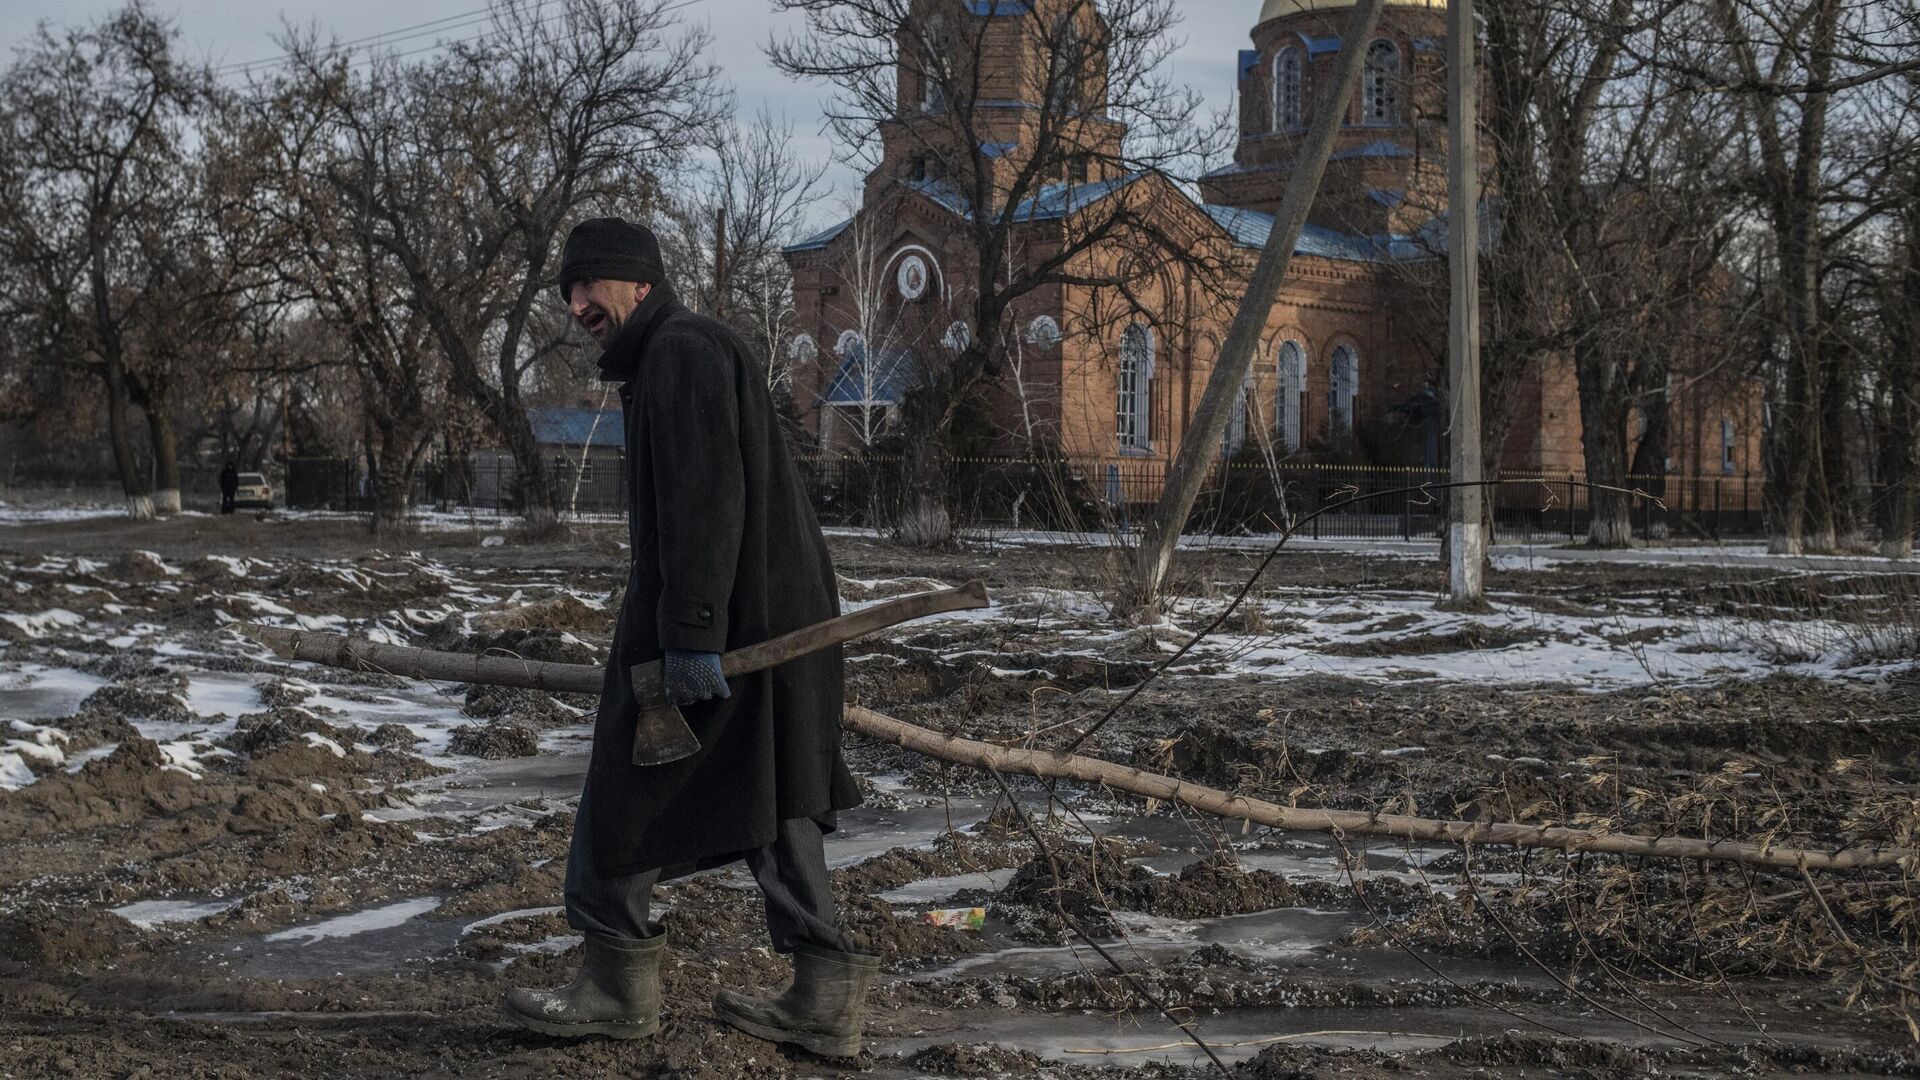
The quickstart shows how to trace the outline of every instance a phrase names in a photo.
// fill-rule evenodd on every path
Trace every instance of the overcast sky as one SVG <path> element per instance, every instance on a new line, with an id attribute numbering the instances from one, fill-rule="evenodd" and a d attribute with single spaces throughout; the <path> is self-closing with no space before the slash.
<path id="1" fill-rule="evenodd" d="M 453 18 L 482 8 L 485 0 L 417 0 L 401 5 L 388 0 L 313 0 L 307 3 L 277 3 L 272 0 L 150 0 L 151 9 L 175 20 L 186 54 L 224 65 L 273 58 L 279 51 L 273 41 L 285 24 L 314 25 L 342 40 L 366 38 L 445 18 L 447 29 L 436 32 L 450 41 L 483 31 L 484 25 L 465 26 Z M 836 149 L 820 130 L 824 88 L 792 84 L 771 69 L 761 49 L 771 35 L 784 34 L 798 23 L 794 17 L 775 14 L 767 0 L 694 0 L 682 16 L 712 30 L 714 57 L 736 92 L 739 110 L 745 117 L 764 107 L 793 123 L 801 154 L 817 160 L 831 159 Z M 1175 57 L 1173 77 L 1205 94 L 1212 109 L 1232 104 L 1236 51 L 1248 45 L 1248 33 L 1259 12 L 1259 0 L 1190 0 L 1181 4 L 1186 18 L 1178 34 L 1186 41 Z M 0 25 L 0 44 L 8 58 L 39 21 L 59 23 L 91 20 L 122 7 L 125 0 L 7 0 L 8 17 Z M 822 202 L 824 218 L 858 188 L 858 174 L 852 169 L 836 166 L 827 176 L 834 189 Z M 430 46 L 437 38 L 431 34 L 394 45 L 400 51 Z"/>

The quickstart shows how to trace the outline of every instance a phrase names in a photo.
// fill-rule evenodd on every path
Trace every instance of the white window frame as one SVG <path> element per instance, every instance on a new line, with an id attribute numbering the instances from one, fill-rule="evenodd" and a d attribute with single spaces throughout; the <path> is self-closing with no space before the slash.
<path id="1" fill-rule="evenodd" d="M 1280 346 L 1277 369 L 1278 377 L 1276 416 L 1279 422 L 1282 445 L 1290 452 L 1297 452 L 1302 446 L 1302 401 L 1305 387 L 1306 357 L 1304 344 L 1295 340 L 1287 340 Z"/>
<path id="2" fill-rule="evenodd" d="M 1369 127 L 1392 127 L 1401 124 L 1401 55 L 1397 46 L 1390 40 L 1382 38 L 1374 40 L 1368 47 L 1364 68 L 1361 123 Z"/>
<path id="3" fill-rule="evenodd" d="M 1134 322 L 1123 332 L 1116 380 L 1116 435 L 1121 452 L 1145 453 L 1151 451 L 1151 413 L 1155 344 L 1152 330 L 1144 324 Z"/>
<path id="4" fill-rule="evenodd" d="M 1291 45 L 1282 48 L 1275 56 L 1273 66 L 1273 91 L 1272 130 L 1279 132 L 1297 131 L 1302 127 L 1304 117 L 1302 49 Z"/>
<path id="5" fill-rule="evenodd" d="M 1342 344 L 1334 349 L 1330 357 L 1329 412 L 1329 435 L 1335 437 L 1351 435 L 1355 430 L 1355 409 L 1359 369 L 1359 358 L 1357 348 L 1350 344 Z"/>

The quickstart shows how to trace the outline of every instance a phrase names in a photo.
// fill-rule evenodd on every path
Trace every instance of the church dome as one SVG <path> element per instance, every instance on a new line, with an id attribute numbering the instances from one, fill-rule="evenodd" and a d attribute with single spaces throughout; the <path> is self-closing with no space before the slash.
<path id="1" fill-rule="evenodd" d="M 1269 20 L 1307 12 L 1317 12 L 1349 9 L 1354 6 L 1354 0 L 1264 0 L 1259 22 L 1263 23 Z M 1444 10 L 1446 6 L 1446 0 L 1386 0 L 1390 6 L 1421 7 Z"/>

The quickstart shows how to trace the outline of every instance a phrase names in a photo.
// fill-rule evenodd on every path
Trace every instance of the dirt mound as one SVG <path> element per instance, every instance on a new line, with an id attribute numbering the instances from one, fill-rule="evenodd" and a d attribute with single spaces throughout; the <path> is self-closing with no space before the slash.
<path id="1" fill-rule="evenodd" d="M 355 742 L 354 735 L 330 724 L 311 711 L 297 706 L 282 706 L 263 712 L 243 715 L 236 722 L 235 730 L 226 741 L 230 748 L 252 755 L 262 754 L 272 749 L 290 744 L 308 745 L 312 742 L 305 737 L 310 734 L 324 738 L 344 749 Z"/>
<path id="2" fill-rule="evenodd" d="M 1112 935 L 1118 930 L 1110 912 L 1124 910 L 1177 918 L 1214 918 L 1294 905 L 1300 897 L 1283 878 L 1263 870 L 1247 871 L 1225 858 L 1210 857 L 1187 867 L 1179 875 L 1163 876 L 1130 861 L 1110 844 L 1104 843 L 1056 849 L 1052 862 L 1039 855 L 1021 867 L 1000 894 L 1000 903 L 1029 906 L 1032 912 L 1009 912 L 1010 920 L 1019 925 L 1037 918 L 1037 929 L 1046 930 L 1062 908 L 1091 935 Z"/>
<path id="3" fill-rule="evenodd" d="M 531 756 L 538 753 L 538 735 L 534 728 L 517 720 L 493 719 L 482 725 L 463 725 L 453 729 L 449 752 L 453 754 L 491 759 L 499 759 Z"/>
<path id="4" fill-rule="evenodd" d="M 0 959 L 33 964 L 59 966 L 88 964 L 110 958 L 122 958 L 138 945 L 138 931 L 127 921 L 104 911 L 36 904 L 0 914 Z"/>
<path id="5" fill-rule="evenodd" d="M 283 679 L 274 679 L 257 687 L 257 691 L 263 704 L 273 708 L 299 705 L 316 692 L 316 688 L 306 683 Z"/>
<path id="6" fill-rule="evenodd" d="M 386 721 L 362 737 L 364 742 L 382 748 L 405 750 L 423 741 L 423 737 L 404 725 Z"/>
<path id="7" fill-rule="evenodd" d="M 552 695 L 540 690 L 472 685 L 467 688 L 461 713 L 476 719 L 509 719 L 535 729 L 566 726 L 582 722 L 582 718 L 570 709 L 559 704 Z"/>
<path id="8" fill-rule="evenodd" d="M 167 767 L 167 761 L 156 743 L 138 736 L 125 740 L 112 755 L 88 763 L 76 773 L 51 776 L 15 792 L 0 794 L 0 835 L 33 836 L 127 823 L 152 814 L 178 814 L 198 806 L 222 801 L 231 795 L 226 787 Z"/>
<path id="9" fill-rule="evenodd" d="M 936 1075 L 971 1077 L 1038 1074 L 1048 1066 L 1046 1060 L 1029 1051 L 1009 1049 L 992 1044 L 965 1045 L 949 1043 L 925 1047 L 902 1062 L 907 1068 Z"/>
<path id="10" fill-rule="evenodd" d="M 183 697 L 171 690 L 124 683 L 114 683 L 96 690 L 81 703 L 81 709 L 106 713 L 130 720 L 175 723 L 190 723 L 196 718 Z"/>
<path id="11" fill-rule="evenodd" d="M 115 580 L 130 583 L 148 584 L 165 580 L 173 575 L 158 555 L 152 551 L 137 550 L 123 553 L 108 564 L 102 576 Z"/>
<path id="12" fill-rule="evenodd" d="M 1582 1076 L 1631 1078 L 1652 1075 L 1658 1072 L 1646 1056 L 1632 1049 L 1607 1042 L 1559 1038 L 1543 1035 L 1509 1032 L 1499 1036 L 1461 1040 L 1444 1050 L 1445 1058 L 1460 1064 L 1493 1067 L 1511 1066 L 1546 1067 L 1557 1069 L 1580 1069 Z"/>
<path id="13" fill-rule="evenodd" d="M 549 632 L 568 632 L 607 636 L 612 632 L 612 612 L 590 606 L 570 593 L 547 600 L 479 613 L 472 616 L 471 625 L 483 634 L 496 634 L 510 630 L 531 630 Z"/>
<path id="14" fill-rule="evenodd" d="M 1324 643 L 1313 647 L 1321 655 L 1347 657 L 1383 657 L 1433 655 L 1446 653 L 1503 648 L 1520 643 L 1541 641 L 1544 635 L 1538 630 L 1474 623 L 1447 632 Z"/>

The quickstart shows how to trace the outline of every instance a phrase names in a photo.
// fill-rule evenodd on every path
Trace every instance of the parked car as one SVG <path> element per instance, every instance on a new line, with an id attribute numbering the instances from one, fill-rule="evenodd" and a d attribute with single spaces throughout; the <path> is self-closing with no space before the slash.
<path id="1" fill-rule="evenodd" d="M 250 507 L 269 509 L 273 508 L 273 493 L 271 485 L 262 474 L 255 472 L 243 472 L 238 475 L 239 481 L 234 500 L 236 507 Z"/>

